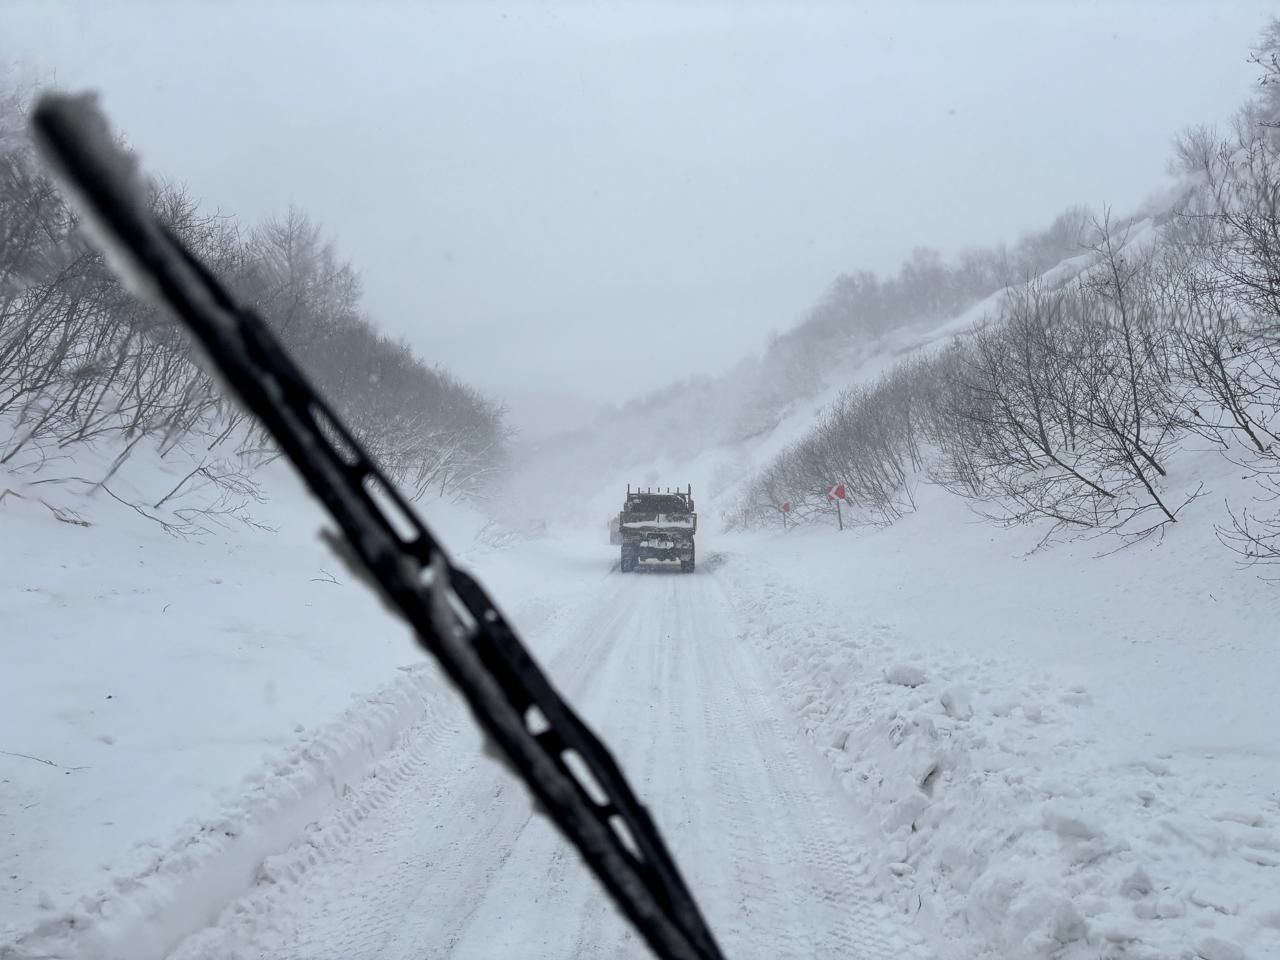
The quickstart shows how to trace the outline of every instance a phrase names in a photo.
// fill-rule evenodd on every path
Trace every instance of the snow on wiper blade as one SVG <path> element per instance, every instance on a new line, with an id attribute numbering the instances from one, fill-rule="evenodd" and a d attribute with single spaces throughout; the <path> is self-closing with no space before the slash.
<path id="1" fill-rule="evenodd" d="M 134 159 L 118 145 L 92 97 L 45 96 L 31 118 L 37 142 L 85 220 L 92 238 L 131 290 L 174 311 L 231 391 L 268 431 L 341 530 L 328 536 L 335 549 L 413 629 L 419 644 L 436 659 L 466 700 L 499 757 L 520 777 L 658 957 L 674 960 L 715 960 L 722 956 L 656 827 L 605 747 L 559 696 L 481 585 L 451 565 L 443 548 L 254 312 L 239 304 L 150 211 Z M 579 773 L 565 759 L 572 754 L 581 760 Z"/>

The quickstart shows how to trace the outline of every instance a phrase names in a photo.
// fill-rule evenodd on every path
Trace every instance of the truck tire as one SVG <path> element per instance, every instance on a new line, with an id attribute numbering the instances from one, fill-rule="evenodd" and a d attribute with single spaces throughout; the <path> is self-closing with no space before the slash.
<path id="1" fill-rule="evenodd" d="M 695 572 L 695 557 L 693 552 L 691 549 L 689 560 L 681 560 L 681 572 L 686 574 Z"/>
<path id="2" fill-rule="evenodd" d="M 621 551 L 620 566 L 620 571 L 625 573 L 634 571 L 636 563 L 633 553 L 624 546 Z"/>

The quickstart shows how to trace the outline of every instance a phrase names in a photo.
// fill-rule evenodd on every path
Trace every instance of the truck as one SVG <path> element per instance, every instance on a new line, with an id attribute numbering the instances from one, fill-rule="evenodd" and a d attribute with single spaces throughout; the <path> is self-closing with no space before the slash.
<path id="1" fill-rule="evenodd" d="M 640 570 L 642 562 L 647 565 L 679 563 L 680 572 L 691 573 L 695 571 L 695 549 L 694 538 L 697 526 L 697 515 L 690 485 L 683 491 L 676 489 L 631 488 L 628 484 L 625 502 L 618 516 L 621 539 L 620 571 L 624 573 Z"/>

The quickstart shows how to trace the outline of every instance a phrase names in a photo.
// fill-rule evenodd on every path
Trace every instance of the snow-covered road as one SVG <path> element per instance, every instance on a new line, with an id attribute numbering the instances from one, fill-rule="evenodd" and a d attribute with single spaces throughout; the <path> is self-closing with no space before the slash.
<path id="1" fill-rule="evenodd" d="M 554 681 L 612 747 L 663 831 L 728 957 L 900 957 L 926 954 L 917 935 L 889 914 L 873 893 L 848 801 L 775 692 L 714 569 L 691 576 L 656 574 L 602 577 L 537 645 Z M 174 957 L 368 958 L 475 957 L 642 957 L 647 953 L 545 818 L 533 815 L 525 789 L 480 752 L 479 737 L 459 703 L 418 730 L 297 847 L 266 862 L 257 886 L 223 913 L 214 926 L 186 939 Z"/>

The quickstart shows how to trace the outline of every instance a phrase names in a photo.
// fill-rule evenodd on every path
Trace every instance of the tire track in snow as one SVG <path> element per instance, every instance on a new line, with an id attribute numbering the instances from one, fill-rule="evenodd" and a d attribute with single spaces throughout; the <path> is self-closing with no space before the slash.
<path id="1" fill-rule="evenodd" d="M 834 803 L 835 787 L 813 771 L 793 723 L 741 635 L 734 610 L 712 574 L 608 576 L 576 614 L 559 621 L 548 672 L 615 752 L 662 829 L 728 957 L 906 957 L 923 955 L 914 936 L 897 929 L 869 886 L 854 839 Z M 532 815 L 527 793 L 497 765 L 479 756 L 480 738 L 458 704 L 460 730 L 409 762 L 381 806 L 324 847 L 292 851 L 282 859 L 297 868 L 277 883 L 265 882 L 224 912 L 215 926 L 188 940 L 172 958 L 370 958 L 531 956 L 637 958 L 649 955 L 547 820 Z"/>
<path id="2" fill-rule="evenodd" d="M 902 930 L 897 922 L 879 902 L 868 875 L 852 829 L 836 812 L 843 799 L 807 752 L 808 746 L 769 688 L 765 672 L 736 633 L 732 643 L 705 647 L 702 659 L 705 684 L 733 693 L 708 702 L 730 711 L 730 720 L 714 719 L 710 728 L 722 730 L 732 725 L 747 737 L 741 749 L 720 758 L 740 780 L 739 795 L 769 797 L 773 804 L 746 810 L 746 814 L 763 820 L 755 828 L 769 845 L 763 864 L 783 863 L 784 869 L 756 879 L 755 886 L 774 917 L 765 928 L 786 932 L 769 950 L 770 956 L 816 958 L 853 956 L 875 958 L 918 954 L 919 938 Z M 728 600 L 718 590 L 714 601 L 729 609 Z M 759 868 L 761 863 L 749 863 L 746 868 Z"/>
<path id="3" fill-rule="evenodd" d="M 524 788 L 481 753 L 482 739 L 462 701 L 450 692 L 446 719 L 414 727 L 379 767 L 412 768 L 398 780 L 398 795 L 373 809 L 366 793 L 382 794 L 384 784 L 373 777 L 354 792 L 347 806 L 318 825 L 312 840 L 268 861 L 259 885 L 227 909 L 214 926 L 191 937 L 172 954 L 173 958 L 287 957 L 422 956 L 420 943 L 455 944 L 474 910 L 463 902 L 439 901 L 439 891 L 489 885 L 508 857 L 514 841 L 533 816 Z M 559 683 L 562 677 L 587 679 L 600 662 L 608 633 L 582 634 L 588 642 L 557 645 L 549 670 Z M 370 855 L 383 868 L 376 880 L 349 896 L 353 878 Z M 350 824 L 369 813 L 365 842 L 349 838 Z M 571 632 L 578 617 L 568 617 Z M 406 852 L 397 858 L 390 848 Z"/>

